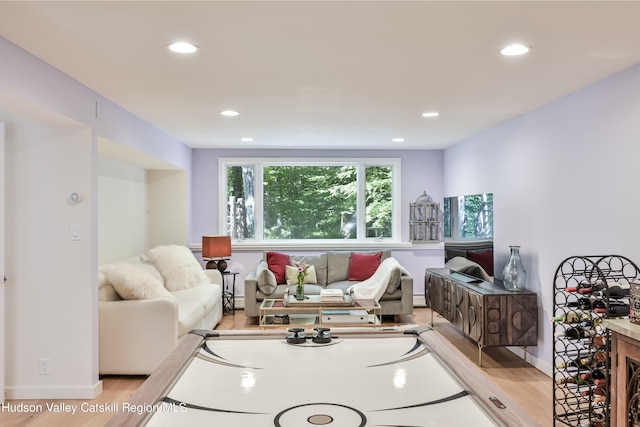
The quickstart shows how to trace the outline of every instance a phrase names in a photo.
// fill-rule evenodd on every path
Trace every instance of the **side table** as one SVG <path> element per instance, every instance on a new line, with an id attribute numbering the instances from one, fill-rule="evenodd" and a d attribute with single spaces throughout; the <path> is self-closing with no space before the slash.
<path id="1" fill-rule="evenodd" d="M 222 272 L 223 282 L 223 291 L 222 295 L 223 301 L 223 312 L 225 313 L 230 312 L 235 314 L 235 289 L 236 277 L 238 274 L 238 272 L 224 271 L 226 272 Z M 231 285 L 229 288 L 229 283 L 231 280 Z"/>

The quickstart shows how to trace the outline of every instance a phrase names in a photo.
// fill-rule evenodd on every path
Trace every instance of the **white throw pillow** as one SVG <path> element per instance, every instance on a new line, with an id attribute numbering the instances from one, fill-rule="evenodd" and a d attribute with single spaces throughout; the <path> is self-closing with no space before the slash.
<path id="1" fill-rule="evenodd" d="M 187 247 L 176 245 L 169 245 L 167 246 L 160 246 L 150 249 L 147 253 L 150 263 L 154 265 L 161 274 L 165 281 L 164 286 L 170 291 L 186 289 L 202 284 L 210 282 L 202 267 L 193 254 Z"/>
<path id="2" fill-rule="evenodd" d="M 270 295 L 276 289 L 277 285 L 275 276 L 273 272 L 269 270 L 268 265 L 266 261 L 261 261 L 258 266 L 256 274 L 256 280 L 257 286 L 262 293 L 266 295 Z"/>
<path id="3" fill-rule="evenodd" d="M 286 266 L 286 279 L 287 285 L 297 285 L 297 277 L 298 271 L 297 267 L 293 266 Z M 304 284 L 317 284 L 317 277 L 314 265 L 310 265 L 307 270 L 307 274 L 304 280 Z"/>
<path id="4" fill-rule="evenodd" d="M 115 290 L 103 271 L 99 271 L 98 276 L 98 295 L 100 301 L 114 301 L 122 299 Z"/>
<path id="5" fill-rule="evenodd" d="M 170 293 L 164 288 L 162 277 L 158 271 L 153 266 L 146 264 L 114 264 L 105 269 L 105 275 L 117 293 L 124 299 L 149 299 L 164 296 L 172 297 Z"/>

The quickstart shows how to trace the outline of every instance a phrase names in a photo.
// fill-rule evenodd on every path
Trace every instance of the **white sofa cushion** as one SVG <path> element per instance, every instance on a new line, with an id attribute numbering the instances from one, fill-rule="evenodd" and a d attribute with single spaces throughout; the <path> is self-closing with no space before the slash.
<path id="1" fill-rule="evenodd" d="M 207 311 L 208 313 L 221 298 L 222 293 L 221 286 L 217 284 L 203 284 L 184 290 L 176 291 L 172 293 L 173 297 L 180 303 L 182 301 L 197 301 L 201 303 L 206 313 Z"/>
<path id="2" fill-rule="evenodd" d="M 208 279 L 207 283 L 212 283 L 222 285 L 223 283 L 222 274 L 216 269 L 205 269 L 207 270 L 203 270 Z"/>
<path id="3" fill-rule="evenodd" d="M 109 265 L 104 271 L 105 275 L 117 293 L 124 299 L 149 299 L 159 297 L 167 297 L 172 298 L 171 294 L 165 289 L 162 278 L 158 270 L 148 264 L 132 264 L 122 263 Z"/>
<path id="4" fill-rule="evenodd" d="M 178 303 L 178 336 L 180 337 L 194 328 L 198 328 L 203 318 L 213 309 L 216 304 L 220 302 L 222 293 L 221 285 L 215 284 L 204 284 L 187 289 L 176 291 L 172 293 L 173 296 Z"/>
<path id="5" fill-rule="evenodd" d="M 160 246 L 150 249 L 147 253 L 149 260 L 159 271 L 164 279 L 166 289 L 173 292 L 178 290 L 187 289 L 197 285 L 210 282 L 208 278 L 204 272 L 201 265 L 196 259 L 191 250 L 184 246 L 174 245 Z"/>
<path id="6" fill-rule="evenodd" d="M 178 337 L 182 337 L 186 333 L 195 328 L 197 328 L 200 322 L 205 315 L 204 306 L 199 301 L 189 300 L 178 301 Z"/>

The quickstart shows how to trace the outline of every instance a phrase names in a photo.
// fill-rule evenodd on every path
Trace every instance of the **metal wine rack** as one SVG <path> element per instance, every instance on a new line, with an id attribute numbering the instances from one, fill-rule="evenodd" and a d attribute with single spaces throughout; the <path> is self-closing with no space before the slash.
<path id="1" fill-rule="evenodd" d="M 603 255 L 599 256 L 573 256 L 562 261 L 556 270 L 554 279 L 553 348 L 553 371 L 554 425 L 602 427 L 609 426 L 610 404 L 609 392 L 610 388 L 609 331 L 601 325 L 604 318 L 627 317 L 629 313 L 629 303 L 628 292 L 630 283 L 640 277 L 640 271 L 634 262 L 620 255 Z"/>

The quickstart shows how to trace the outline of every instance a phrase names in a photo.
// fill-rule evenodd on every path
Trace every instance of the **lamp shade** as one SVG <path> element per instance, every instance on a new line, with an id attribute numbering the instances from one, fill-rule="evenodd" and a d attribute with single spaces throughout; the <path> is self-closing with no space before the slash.
<path id="1" fill-rule="evenodd" d="M 231 236 L 202 236 L 202 257 L 211 259 L 214 258 L 222 258 L 231 256 Z"/>

